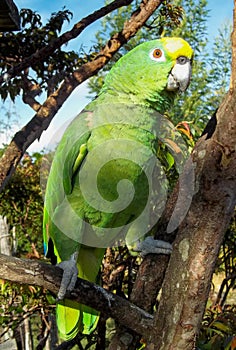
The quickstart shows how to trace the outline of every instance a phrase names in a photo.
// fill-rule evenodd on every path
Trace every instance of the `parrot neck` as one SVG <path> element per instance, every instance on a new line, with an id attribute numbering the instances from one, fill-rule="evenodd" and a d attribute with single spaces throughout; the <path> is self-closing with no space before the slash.
<path id="1" fill-rule="evenodd" d="M 117 103 L 125 103 L 129 104 L 132 103 L 136 105 L 144 106 L 151 109 L 163 114 L 168 110 L 173 103 L 176 94 L 173 92 L 164 90 L 151 95 L 145 94 L 147 95 L 136 94 L 129 92 L 125 92 L 119 91 L 115 89 L 106 89 L 105 91 L 103 90 L 101 94 L 97 97 L 101 102 L 112 103 L 116 102 Z"/>
<path id="2" fill-rule="evenodd" d="M 160 92 L 157 92 L 155 96 L 151 96 L 146 99 L 146 104 L 151 108 L 162 114 L 164 114 L 173 104 L 174 99 L 176 95 L 174 92 L 164 90 Z"/>

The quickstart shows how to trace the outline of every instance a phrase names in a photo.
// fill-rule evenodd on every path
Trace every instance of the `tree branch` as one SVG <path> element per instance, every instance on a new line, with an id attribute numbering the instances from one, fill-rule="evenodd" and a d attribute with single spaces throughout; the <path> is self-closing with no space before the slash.
<path id="1" fill-rule="evenodd" d="M 48 97 L 37 113 L 28 124 L 23 127 L 20 131 L 16 133 L 0 160 L 0 192 L 2 190 L 11 177 L 22 156 L 26 150 L 36 139 L 40 137 L 43 131 L 46 130 L 55 115 L 65 101 L 79 84 L 98 72 L 111 58 L 123 44 L 127 42 L 142 26 L 159 6 L 163 0 L 143 0 L 140 5 L 139 9 L 134 13 L 129 20 L 125 22 L 123 29 L 121 32 L 115 34 L 108 42 L 104 48 L 100 51 L 92 62 L 85 63 L 81 68 L 71 74 L 61 85 L 59 89 Z"/>
<path id="2" fill-rule="evenodd" d="M 57 38 L 52 40 L 50 44 L 35 52 L 35 53 L 28 57 L 18 64 L 12 67 L 0 77 L 0 83 L 1 85 L 4 81 L 5 74 L 7 74 L 7 78 L 10 79 L 14 77 L 27 68 L 38 62 L 43 60 L 50 55 L 57 49 L 61 47 L 62 45 L 67 43 L 71 40 L 79 36 L 86 27 L 113 11 L 123 6 L 128 6 L 134 0 L 116 0 L 111 3 L 103 7 L 91 14 L 83 18 L 82 20 L 75 24 L 71 30 L 66 32 Z"/>
<path id="3" fill-rule="evenodd" d="M 114 294 L 108 292 L 103 288 L 85 280 L 78 278 L 75 288 L 71 293 L 67 295 L 68 298 L 87 305 L 96 309 L 115 319 L 120 323 L 125 325 L 137 332 L 141 334 L 149 332 L 152 327 L 153 316 L 126 300 Z M 58 267 L 43 263 L 37 260 L 21 259 L 0 254 L 0 278 L 11 281 L 23 284 L 36 285 L 47 289 L 54 294 L 57 295 L 60 286 L 62 275 L 62 270 Z"/>
<path id="4" fill-rule="evenodd" d="M 37 112 L 41 106 L 41 104 L 40 103 L 36 101 L 35 97 L 39 95 L 42 92 L 40 88 L 39 84 L 34 84 L 27 78 L 26 74 L 22 76 L 23 90 L 22 99 L 24 103 L 29 105 L 33 110 Z"/>

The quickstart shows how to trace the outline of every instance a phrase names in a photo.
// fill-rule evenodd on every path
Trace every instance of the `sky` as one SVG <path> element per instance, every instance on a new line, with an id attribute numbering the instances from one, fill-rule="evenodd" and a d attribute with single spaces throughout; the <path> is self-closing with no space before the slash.
<path id="1" fill-rule="evenodd" d="M 63 28 L 68 30 L 77 22 L 82 18 L 98 9 L 104 5 L 104 0 L 59 0 L 55 1 L 41 0 L 14 0 L 19 10 L 22 8 L 29 8 L 39 13 L 44 21 L 49 18 L 51 13 L 60 10 L 65 6 L 73 13 L 73 18 L 71 22 Z M 44 148 L 48 148 L 50 141 L 54 134 L 64 130 L 64 126 L 80 112 L 91 99 L 88 98 L 88 90 L 85 82 L 75 89 L 75 90 L 63 105 L 54 118 L 48 129 L 41 136 L 40 142 L 36 141 L 32 144 L 28 150 L 30 152 L 40 151 Z M 223 23 L 232 21 L 233 11 L 233 0 L 212 0 L 208 0 L 209 17 L 208 20 L 208 32 L 209 42 L 212 42 L 217 33 L 217 31 Z M 31 119 L 34 114 L 33 110 L 22 102 L 20 98 L 17 98 L 15 104 L 8 101 L 4 104 L 0 103 L 0 119 L 4 108 L 16 111 L 19 118 L 13 129 L 13 133 L 17 131 Z M 90 47 L 94 39 L 94 35 L 99 28 L 99 21 L 86 28 L 80 37 L 72 42 L 73 49 L 79 48 L 81 44 L 86 47 Z M 9 142 L 9 135 L 0 134 L 0 144 Z"/>

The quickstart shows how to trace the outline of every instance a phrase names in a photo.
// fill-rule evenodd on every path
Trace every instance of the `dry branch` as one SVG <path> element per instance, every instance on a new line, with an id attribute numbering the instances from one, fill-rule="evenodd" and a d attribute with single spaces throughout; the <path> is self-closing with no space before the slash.
<path id="1" fill-rule="evenodd" d="M 92 307 L 115 319 L 120 323 L 127 326 L 140 334 L 146 333 L 152 328 L 153 316 L 124 299 L 114 294 L 108 292 L 103 288 L 92 283 L 78 278 L 75 288 L 67 297 L 72 300 L 74 300 Z M 37 260 L 21 259 L 0 254 L 0 278 L 11 281 L 23 284 L 36 285 L 47 289 L 55 295 L 57 295 L 60 286 L 62 275 L 62 270 L 58 267 L 43 263 Z"/>
<path id="2" fill-rule="evenodd" d="M 37 139 L 41 136 L 42 132 L 46 130 L 55 115 L 65 101 L 77 86 L 99 71 L 105 65 L 124 43 L 126 43 L 144 24 L 153 13 L 161 4 L 163 0 L 143 0 L 138 8 L 128 21 L 126 21 L 122 31 L 113 35 L 104 48 L 97 55 L 93 61 L 86 63 L 79 69 L 72 73 L 61 85 L 59 89 L 49 96 L 35 115 L 28 124 L 23 127 L 20 131 L 16 133 L 0 160 L 0 192 L 9 180 L 27 148 Z"/>

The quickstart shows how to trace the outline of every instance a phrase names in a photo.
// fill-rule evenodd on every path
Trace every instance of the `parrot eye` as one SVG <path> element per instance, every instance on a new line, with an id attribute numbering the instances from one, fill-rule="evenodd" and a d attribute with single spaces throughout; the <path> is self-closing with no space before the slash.
<path id="1" fill-rule="evenodd" d="M 164 62 L 165 61 L 165 57 L 164 53 L 161 49 L 155 48 L 157 49 L 152 50 L 150 54 L 150 57 L 152 60 Z"/>
<path id="2" fill-rule="evenodd" d="M 156 58 L 160 58 L 162 55 L 162 51 L 159 49 L 155 49 L 153 52 L 153 57 Z"/>

